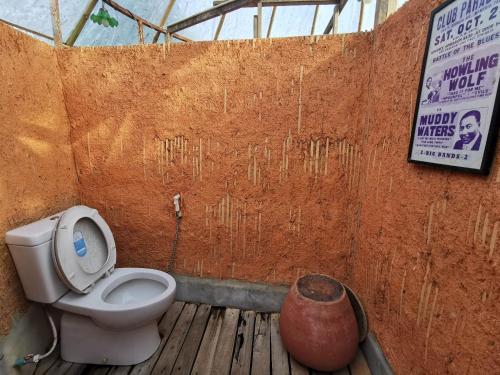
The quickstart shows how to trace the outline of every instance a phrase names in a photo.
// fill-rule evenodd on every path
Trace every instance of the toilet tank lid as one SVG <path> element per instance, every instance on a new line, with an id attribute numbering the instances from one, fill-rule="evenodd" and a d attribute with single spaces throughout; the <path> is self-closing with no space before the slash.
<path id="1" fill-rule="evenodd" d="M 32 247 L 40 245 L 51 240 L 52 233 L 57 223 L 57 218 L 64 212 L 60 212 L 51 216 L 34 222 L 8 231 L 5 236 L 5 241 L 7 245 L 16 245 Z"/>

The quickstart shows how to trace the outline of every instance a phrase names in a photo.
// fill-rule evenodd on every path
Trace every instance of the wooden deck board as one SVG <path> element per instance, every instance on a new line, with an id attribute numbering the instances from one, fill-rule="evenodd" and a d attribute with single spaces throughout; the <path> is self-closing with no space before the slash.
<path id="1" fill-rule="evenodd" d="M 62 359 L 58 359 L 58 360 L 54 362 L 52 366 L 50 367 L 46 373 L 46 374 L 55 375 L 63 375 L 67 373 L 70 369 L 73 364 L 73 363 L 63 361 Z"/>
<path id="2" fill-rule="evenodd" d="M 165 345 L 164 349 L 161 353 L 152 371 L 152 375 L 166 375 L 170 374 L 172 370 L 183 343 L 196 312 L 198 306 L 194 304 L 186 304 L 180 316 L 177 321 L 173 330 Z"/>
<path id="3" fill-rule="evenodd" d="M 77 364 L 75 363 L 63 374 L 68 375 L 78 375 L 82 374 L 85 369 L 88 366 L 84 364 Z"/>
<path id="4" fill-rule="evenodd" d="M 87 365 L 87 367 L 85 369 L 85 375 L 107 375 L 110 370 L 111 370 L 113 366 L 107 366 L 91 365 Z"/>
<path id="5" fill-rule="evenodd" d="M 33 375 L 45 375 L 50 367 L 58 360 L 60 354 L 60 348 L 58 344 L 57 346 L 50 356 L 42 360 L 38 363 L 34 372 Z"/>
<path id="6" fill-rule="evenodd" d="M 161 341 L 159 348 L 153 356 L 144 362 L 134 366 L 106 366 L 75 364 L 63 361 L 59 357 L 59 350 L 49 357 L 39 363 L 34 371 L 33 375 L 182 375 L 210 375 L 250 375 L 250 373 L 257 375 L 310 375 L 328 374 L 335 375 L 371 375 L 362 351 L 358 350 L 355 358 L 348 368 L 329 373 L 317 372 L 304 367 L 296 361 L 285 351 L 279 333 L 279 314 L 256 313 L 252 311 L 241 311 L 233 309 L 179 302 L 175 302 L 161 320 L 159 326 Z"/>
<path id="7" fill-rule="evenodd" d="M 132 367 L 133 366 L 114 366 L 107 375 L 128 375 Z"/>
<path id="8" fill-rule="evenodd" d="M 219 337 L 216 348 L 215 355 L 212 367 L 211 374 L 216 375 L 225 375 L 229 374 L 231 366 L 236 334 L 240 312 L 240 310 L 236 309 L 226 308 Z"/>
<path id="9" fill-rule="evenodd" d="M 269 314 L 261 313 L 263 314 L 257 314 L 255 325 L 252 365 L 252 374 L 254 375 L 271 374 L 271 369 L 270 364 L 271 359 L 270 346 L 271 342 L 270 337 L 270 323 Z"/>
<path id="10" fill-rule="evenodd" d="M 152 357 L 145 361 L 137 365 L 135 365 L 129 375 L 149 375 L 156 363 L 172 331 L 185 305 L 184 302 L 174 302 L 170 307 L 168 311 L 164 315 L 159 324 L 159 331 L 162 338 L 158 349 Z"/>
<path id="11" fill-rule="evenodd" d="M 215 352 L 222 325 L 224 313 L 224 310 L 220 308 L 212 308 L 208 323 L 205 332 L 191 372 L 192 375 L 205 375 L 211 373 Z"/>
<path id="12" fill-rule="evenodd" d="M 271 314 L 271 354 L 272 374 L 281 374 L 285 375 L 290 374 L 290 371 L 288 358 L 288 354 L 283 346 L 279 331 L 279 315 L 279 313 Z"/>
<path id="13" fill-rule="evenodd" d="M 178 356 L 171 374 L 180 375 L 189 375 L 198 351 L 207 323 L 210 313 L 211 306 L 205 305 L 200 305 L 197 310 L 190 328 Z"/>
<path id="14" fill-rule="evenodd" d="M 252 311 L 245 311 L 241 313 L 236 336 L 235 347 L 232 360 L 231 375 L 249 375 L 250 373 L 252 356 L 253 341 L 255 321 L 256 313 Z"/>

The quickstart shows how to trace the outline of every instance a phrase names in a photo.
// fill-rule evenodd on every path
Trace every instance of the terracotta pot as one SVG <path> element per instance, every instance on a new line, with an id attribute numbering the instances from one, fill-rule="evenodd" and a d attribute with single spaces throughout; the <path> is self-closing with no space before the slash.
<path id="1" fill-rule="evenodd" d="M 297 361 L 311 368 L 322 371 L 333 371 L 344 367 L 353 360 L 357 351 L 359 334 L 355 315 L 344 286 L 339 282 L 325 275 L 307 275 L 298 279 L 292 286 L 283 303 L 280 316 L 280 333 L 284 346 Z"/>

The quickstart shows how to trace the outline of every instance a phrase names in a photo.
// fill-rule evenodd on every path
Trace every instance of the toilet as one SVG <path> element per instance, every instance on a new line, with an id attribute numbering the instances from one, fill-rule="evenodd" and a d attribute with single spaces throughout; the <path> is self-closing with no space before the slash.
<path id="1" fill-rule="evenodd" d="M 79 205 L 55 215 L 12 230 L 6 233 L 6 242 L 13 258 L 27 298 L 32 301 L 50 305 L 62 312 L 60 328 L 61 356 L 63 360 L 77 363 L 119 365 L 133 365 L 148 359 L 156 350 L 160 343 L 158 321 L 172 303 L 175 297 L 176 283 L 172 276 L 162 271 L 144 268 L 116 268 L 116 246 L 111 230 L 95 208 Z"/>

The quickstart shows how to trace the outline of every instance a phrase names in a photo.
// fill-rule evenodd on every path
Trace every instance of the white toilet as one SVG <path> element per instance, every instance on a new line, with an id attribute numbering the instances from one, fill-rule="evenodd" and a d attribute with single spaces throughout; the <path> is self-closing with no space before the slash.
<path id="1" fill-rule="evenodd" d="M 61 358 L 69 362 L 116 365 L 131 365 L 144 361 L 156 351 L 160 342 L 157 321 L 173 302 L 176 288 L 175 280 L 169 274 L 157 270 L 141 268 L 114 268 L 116 261 L 116 246 L 110 228 L 96 210 L 85 206 L 75 206 L 63 212 L 10 231 L 6 233 L 6 240 L 28 299 L 53 306 L 63 312 L 61 320 Z"/>

